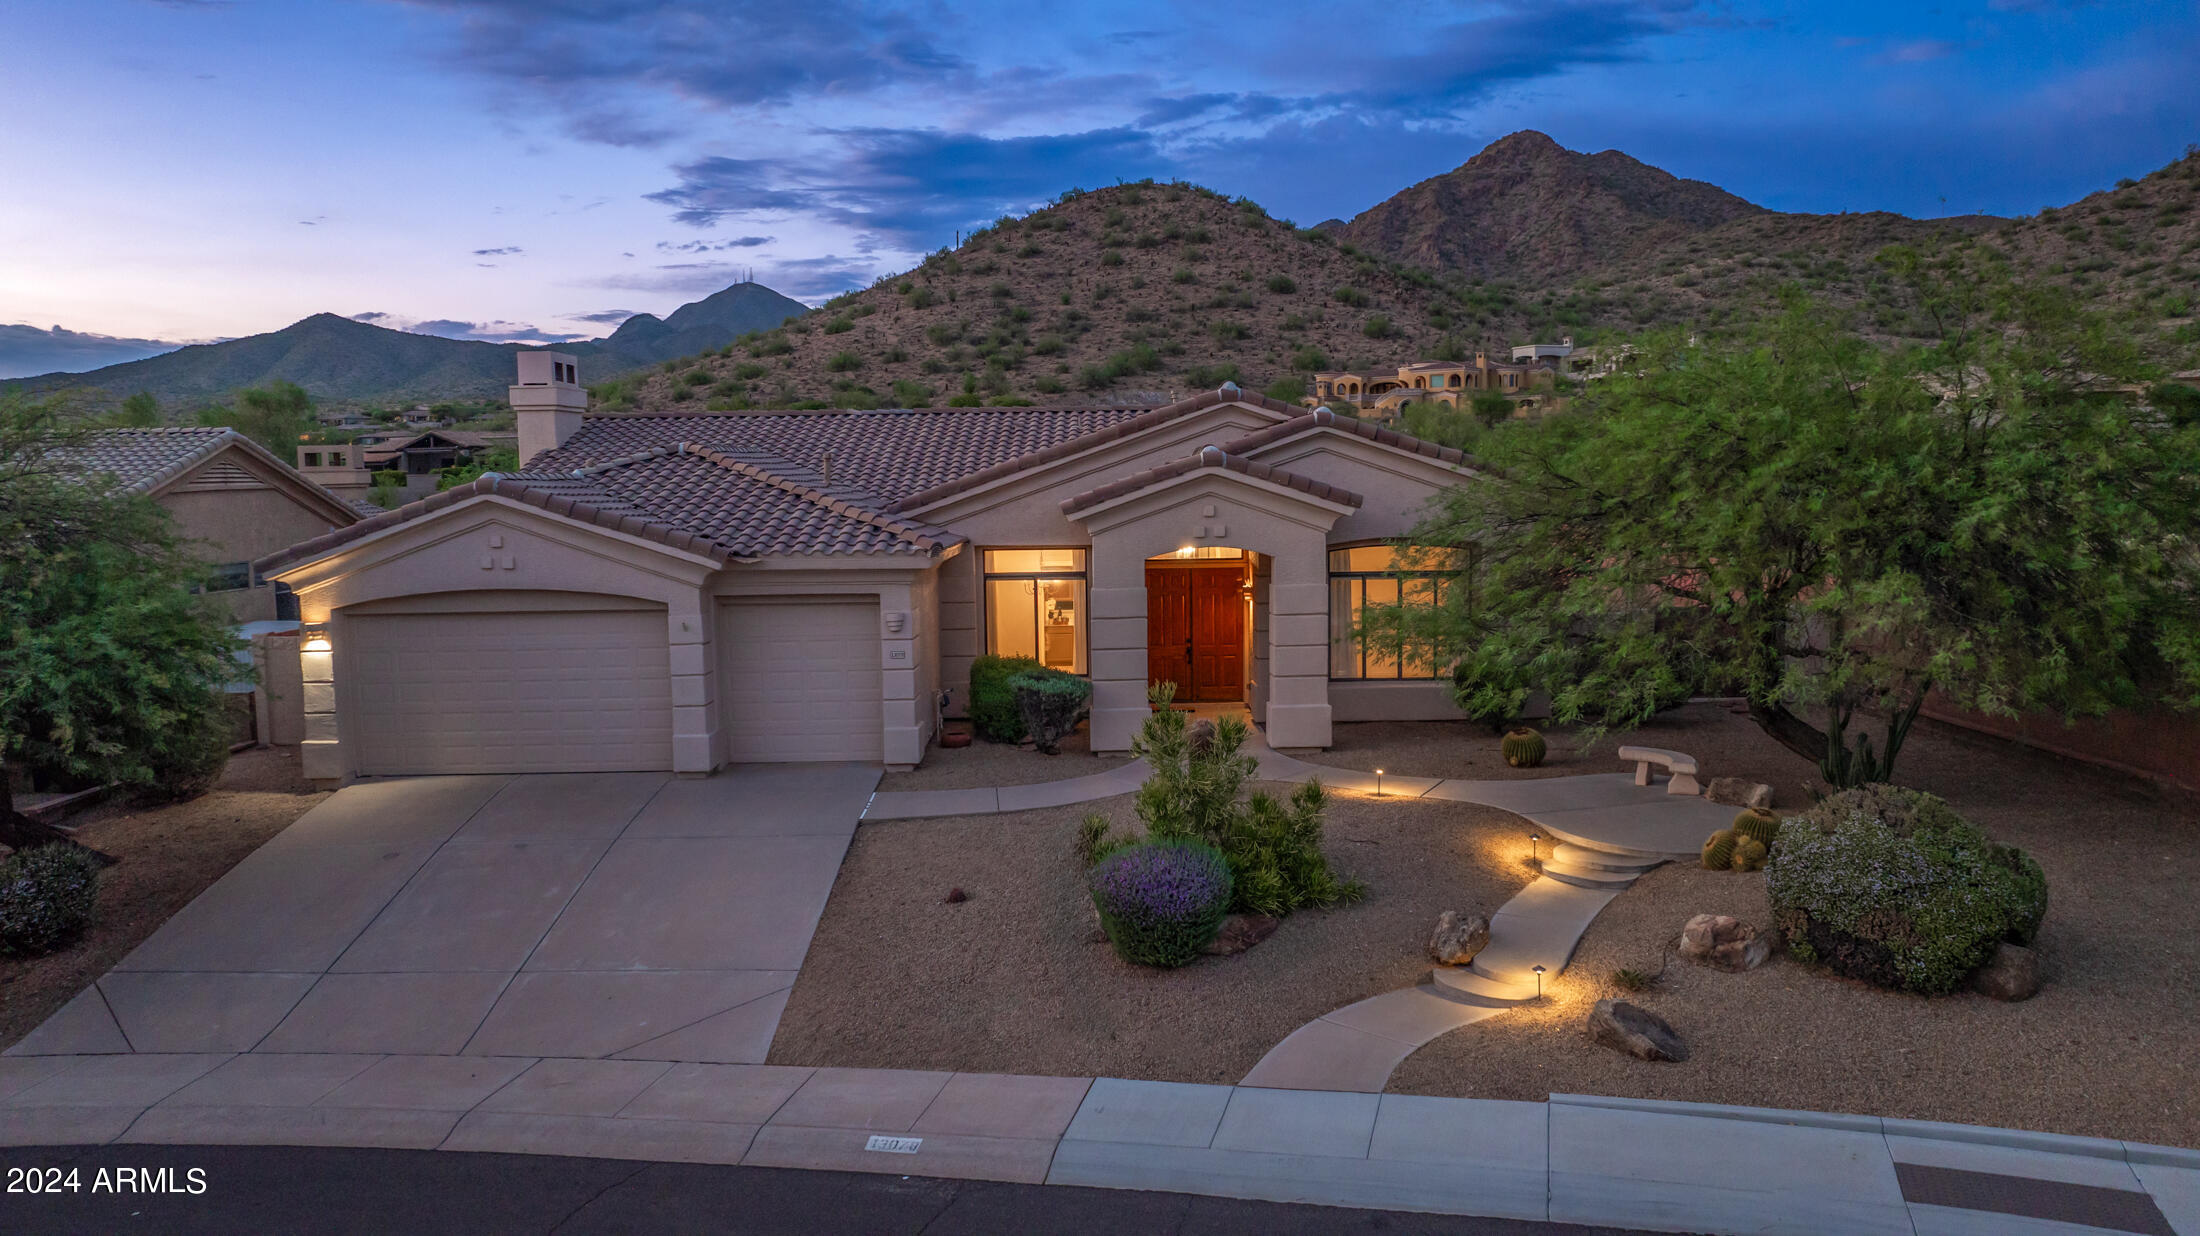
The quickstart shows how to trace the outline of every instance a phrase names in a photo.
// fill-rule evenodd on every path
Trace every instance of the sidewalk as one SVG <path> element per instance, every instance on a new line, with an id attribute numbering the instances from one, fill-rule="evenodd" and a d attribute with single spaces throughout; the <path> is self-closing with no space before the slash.
<path id="1" fill-rule="evenodd" d="M 1558 1095 L 1536 1103 L 1077 1078 L 604 1060 L 449 1057 L 286 1055 L 0 1057 L 0 1144 L 26 1146 L 104 1144 L 369 1146 L 815 1169 L 1192 1193 L 1235 1198 L 1686 1231 L 1842 1234 L 2120 1232 L 2200 1236 L 2200 1151 L 1923 1122 Z"/>

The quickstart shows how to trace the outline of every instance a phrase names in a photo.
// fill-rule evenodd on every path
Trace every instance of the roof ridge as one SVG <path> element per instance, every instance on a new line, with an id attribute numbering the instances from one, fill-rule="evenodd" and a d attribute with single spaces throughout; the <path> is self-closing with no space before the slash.
<path id="1" fill-rule="evenodd" d="M 907 543 L 926 549 L 940 549 L 946 542 L 934 535 L 939 529 L 898 519 L 890 514 L 863 507 L 745 460 L 738 459 L 716 449 L 693 443 L 680 443 L 678 449 L 720 467 L 754 479 L 823 507 L 837 515 L 886 530 Z"/>
<path id="2" fill-rule="evenodd" d="M 1247 434 L 1224 445 L 1223 449 L 1234 454 L 1316 428 L 1331 428 L 1444 463 L 1468 465 L 1482 471 L 1489 467 L 1477 458 L 1458 448 L 1446 446 L 1360 419 L 1339 414 L 1324 405 L 1297 417 Z"/>
<path id="3" fill-rule="evenodd" d="M 1365 505 L 1362 494 L 1282 468 L 1230 453 L 1225 447 L 1207 443 L 1189 455 L 1171 460 L 1062 500 L 1059 505 L 1064 514 L 1073 517 L 1084 509 L 1135 493 L 1153 485 L 1205 469 L 1221 469 L 1280 486 L 1317 498 L 1353 507 Z"/>

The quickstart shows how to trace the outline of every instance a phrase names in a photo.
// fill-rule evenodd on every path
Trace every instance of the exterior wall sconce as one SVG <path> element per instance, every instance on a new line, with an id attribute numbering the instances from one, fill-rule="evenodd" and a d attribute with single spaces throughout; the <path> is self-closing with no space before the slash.
<path id="1" fill-rule="evenodd" d="M 301 625 L 303 640 L 300 650 L 308 652 L 329 652 L 332 646 L 328 637 L 328 629 L 326 623 L 306 623 Z"/>
<path id="2" fill-rule="evenodd" d="M 900 612 L 895 612 L 885 615 L 884 621 L 886 629 L 890 634 L 900 634 L 906 626 L 907 614 Z"/>

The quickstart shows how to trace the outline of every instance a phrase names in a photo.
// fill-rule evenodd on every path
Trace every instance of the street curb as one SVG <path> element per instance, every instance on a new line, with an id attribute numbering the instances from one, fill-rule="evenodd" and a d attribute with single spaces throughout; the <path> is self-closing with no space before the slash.
<path id="1" fill-rule="evenodd" d="M 1883 1132 L 1883 1119 L 1873 1116 L 1658 1100 L 1645 1100 L 1606 1096 L 1552 1093 L 1548 1100 L 1551 1106 L 1591 1107 L 1639 1111 L 1678 1116 L 1795 1126 L 1877 1134 Z"/>

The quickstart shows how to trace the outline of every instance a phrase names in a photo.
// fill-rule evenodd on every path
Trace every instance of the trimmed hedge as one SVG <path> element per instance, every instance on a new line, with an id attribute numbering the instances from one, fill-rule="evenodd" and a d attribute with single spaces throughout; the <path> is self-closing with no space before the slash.
<path id="1" fill-rule="evenodd" d="M 100 859 L 90 851 L 73 845 L 49 844 L 17 852 L 0 861 L 0 956 L 31 956 L 50 952 L 73 941 L 90 922 L 94 908 Z"/>
<path id="2" fill-rule="evenodd" d="M 1794 956 L 1876 985 L 1922 994 L 1949 993 L 1990 958 L 2001 941 L 2030 944 L 2047 909 L 2047 882 L 2037 862 L 2020 850 L 1998 844 L 1934 795 L 1876 783 L 1836 794 L 1782 824 L 1765 875 L 1774 918 Z"/>
<path id="3" fill-rule="evenodd" d="M 1050 754 L 1057 754 L 1059 740 L 1071 732 L 1086 714 L 1093 689 L 1089 680 L 1060 671 L 1045 669 L 1022 673 L 1007 680 L 1025 733 L 1033 738 L 1039 751 Z"/>
<path id="4" fill-rule="evenodd" d="M 1088 875 L 1089 887 L 1107 937 L 1119 956 L 1132 963 L 1166 968 L 1187 965 L 1217 936 L 1231 904 L 1233 883 L 1230 867 L 1218 850 L 1187 838 L 1127 845 L 1103 858 Z"/>
<path id="5" fill-rule="evenodd" d="M 1023 720 L 1017 708 L 1010 680 L 1021 674 L 1044 669 L 1035 658 L 986 655 L 977 658 L 972 664 L 968 713 L 976 731 L 989 740 L 999 742 L 1018 742 L 1024 734 Z"/>

